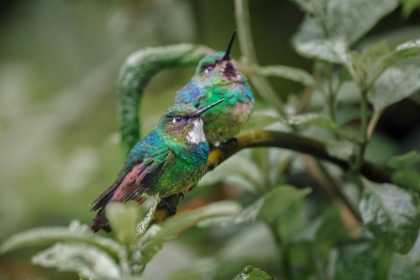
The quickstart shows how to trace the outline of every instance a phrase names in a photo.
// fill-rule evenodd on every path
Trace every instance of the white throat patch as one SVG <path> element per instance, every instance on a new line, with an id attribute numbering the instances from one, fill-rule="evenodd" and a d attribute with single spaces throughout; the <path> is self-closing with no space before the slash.
<path id="1" fill-rule="evenodd" d="M 194 125 L 193 127 L 188 133 L 186 137 L 187 137 L 187 141 L 191 144 L 197 144 L 206 142 L 205 133 L 204 135 L 203 128 L 203 123 L 201 119 L 196 119 L 193 124 Z"/>

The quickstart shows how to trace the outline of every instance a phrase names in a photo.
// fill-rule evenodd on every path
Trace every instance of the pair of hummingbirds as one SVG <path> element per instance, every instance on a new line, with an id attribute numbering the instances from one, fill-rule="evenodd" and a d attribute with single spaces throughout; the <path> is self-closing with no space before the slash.
<path id="1" fill-rule="evenodd" d="M 195 74 L 190 81 L 176 93 L 175 104 L 166 111 L 160 119 L 158 125 L 144 138 L 133 147 L 115 181 L 109 188 L 93 201 L 93 207 L 91 211 L 99 210 L 91 225 L 91 229 L 95 232 L 102 229 L 108 232 L 111 230 L 105 215 L 105 208 L 109 202 L 126 202 L 131 200 L 143 203 L 149 196 L 158 194 L 160 198 L 164 199 L 175 194 L 181 194 L 195 186 L 206 172 L 206 166 L 210 151 L 210 146 L 216 146 L 235 137 L 247 121 L 252 111 L 254 100 L 252 92 L 247 82 L 247 78 L 239 72 L 230 56 L 231 49 L 235 36 L 234 32 L 226 52 L 217 52 L 202 59 L 199 63 Z"/>

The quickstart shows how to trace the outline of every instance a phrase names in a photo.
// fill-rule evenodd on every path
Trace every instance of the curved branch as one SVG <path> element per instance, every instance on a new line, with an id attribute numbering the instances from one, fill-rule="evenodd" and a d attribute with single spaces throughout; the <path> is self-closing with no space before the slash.
<path id="1" fill-rule="evenodd" d="M 246 148 L 261 147 L 275 147 L 288 149 L 303 153 L 308 154 L 316 158 L 328 161 L 335 164 L 345 171 L 349 171 L 351 167 L 347 161 L 331 156 L 327 151 L 325 144 L 314 139 L 292 133 L 273 131 L 267 131 L 255 131 L 245 132 L 237 136 L 237 141 L 232 141 L 223 147 L 223 149 L 219 148 L 212 151 L 209 157 L 208 164 L 208 171 L 213 170 L 214 168 L 225 160 L 239 151 Z M 387 171 L 379 168 L 368 162 L 364 162 L 361 169 L 361 173 L 368 179 L 375 182 L 390 182 L 390 173 Z"/>
<path id="2" fill-rule="evenodd" d="M 235 141 L 231 141 L 224 145 L 223 148 L 218 148 L 211 151 L 207 164 L 207 172 L 211 171 L 224 161 L 238 152 L 246 148 L 265 147 L 274 147 L 287 149 L 307 154 L 319 159 L 328 161 L 338 166 L 345 171 L 349 171 L 351 167 L 348 162 L 334 157 L 328 154 L 326 146 L 322 142 L 303 136 L 291 133 L 272 131 L 264 131 L 251 131 L 242 133 L 237 136 Z M 371 181 L 376 182 L 390 182 L 391 178 L 390 172 L 379 168 L 368 162 L 364 162 L 361 169 L 361 174 Z M 153 222 L 158 223 L 175 213 L 168 211 L 167 205 L 171 205 L 175 209 L 180 200 L 179 195 L 174 195 L 167 198 L 165 203 L 161 203 L 158 207 L 155 214 Z"/>
<path id="3" fill-rule="evenodd" d="M 139 112 L 139 103 L 145 87 L 154 75 L 158 72 L 165 69 L 175 67 L 180 67 L 198 64 L 199 60 L 215 51 L 205 46 L 189 44 L 175 45 L 142 49 L 132 54 L 127 58 L 120 71 L 118 82 L 117 94 L 118 98 L 117 109 L 119 127 L 122 137 L 122 145 L 126 155 L 139 140 L 140 134 L 140 124 L 138 116 Z"/>

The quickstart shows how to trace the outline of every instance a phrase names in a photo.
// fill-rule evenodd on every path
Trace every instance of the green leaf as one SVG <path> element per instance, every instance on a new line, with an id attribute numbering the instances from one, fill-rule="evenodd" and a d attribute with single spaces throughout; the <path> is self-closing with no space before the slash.
<path id="1" fill-rule="evenodd" d="M 413 280 L 420 279 L 420 272 L 419 263 L 415 261 L 413 261 L 410 257 L 401 255 L 394 254 L 392 263 L 389 269 L 388 278 L 386 279 L 391 280 Z"/>
<path id="2" fill-rule="evenodd" d="M 126 260 L 126 252 L 124 248 L 110 238 L 106 238 L 93 234 L 87 225 L 82 225 L 77 221 L 73 221 L 69 227 L 47 227 L 31 229 L 17 234 L 2 243 L 0 247 L 0 254 L 2 254 L 13 251 L 20 248 L 37 245 L 47 245 L 56 242 L 77 242 L 93 246 L 109 254 L 115 260 L 119 262 Z"/>
<path id="3" fill-rule="evenodd" d="M 280 121 L 280 117 L 276 111 L 274 110 L 260 110 L 252 113 L 245 127 L 242 131 L 249 130 L 258 129 L 262 129 L 272 124 Z"/>
<path id="4" fill-rule="evenodd" d="M 240 208 L 236 202 L 229 202 L 216 202 L 201 208 L 194 211 L 186 211 L 178 214 L 172 218 L 163 222 L 159 231 L 154 228 L 150 228 L 145 234 L 139 241 L 140 255 L 138 266 L 143 267 L 159 252 L 166 243 L 178 237 L 183 232 L 205 219 L 212 217 L 228 216 L 233 215 L 239 212 Z M 152 239 L 148 234 L 149 230 L 154 230 Z"/>
<path id="5" fill-rule="evenodd" d="M 415 244 L 408 254 L 404 255 L 394 254 L 392 263 L 389 270 L 388 279 L 391 280 L 403 280 L 420 279 L 420 238 L 420 234 Z"/>
<path id="6" fill-rule="evenodd" d="M 249 265 L 245 267 L 241 273 L 236 276 L 233 280 L 274 280 L 274 278 L 270 276 L 265 272 L 258 268 L 256 268 L 250 265 Z"/>
<path id="7" fill-rule="evenodd" d="M 420 226 L 420 217 L 414 200 L 410 193 L 391 184 L 386 183 L 382 184 L 377 184 L 364 180 L 365 189 L 359 206 L 365 225 L 373 234 L 377 240 L 381 242 L 391 250 L 395 252 L 405 253 L 410 250 L 417 238 Z"/>
<path id="8" fill-rule="evenodd" d="M 416 58 L 417 59 L 405 60 L 397 63 L 393 66 L 387 69 L 374 84 L 368 94 L 368 99 L 373 105 L 375 111 L 381 111 L 390 105 L 408 97 L 420 89 L 420 59 Z"/>
<path id="9" fill-rule="evenodd" d="M 137 226 L 137 236 L 139 236 L 143 235 L 148 228 L 153 218 L 153 216 L 158 206 L 159 202 L 159 196 L 157 195 L 155 195 L 153 204 L 151 208 L 149 210 L 147 214 L 144 218 Z"/>
<path id="10" fill-rule="evenodd" d="M 299 126 L 300 125 L 307 124 L 312 125 L 326 129 L 332 132 L 336 133 L 353 142 L 358 144 L 359 140 L 355 136 L 348 132 L 343 130 L 328 117 L 329 116 L 318 114 L 313 113 L 304 114 L 300 115 L 290 116 L 285 120 L 283 120 L 284 124 Z"/>
<path id="11" fill-rule="evenodd" d="M 138 116 L 139 114 L 140 102 L 144 89 L 153 76 L 160 71 L 165 69 L 177 67 L 183 67 L 197 64 L 205 56 L 214 52 L 207 47 L 199 45 L 185 44 L 178 44 L 169 46 L 141 49 L 131 54 L 124 63 L 119 73 L 117 94 L 118 100 L 117 106 L 119 125 L 122 139 L 121 139 L 124 150 L 127 154 L 138 141 L 140 133 L 140 124 Z"/>
<path id="12" fill-rule="evenodd" d="M 294 2 L 305 12 L 311 15 L 313 15 L 319 17 L 323 17 L 327 5 L 330 0 L 306 1 L 308 0 L 291 0 Z"/>
<path id="13" fill-rule="evenodd" d="M 329 155 L 336 158 L 344 160 L 349 160 L 353 153 L 354 145 L 347 141 L 343 140 L 328 140 L 324 141 L 326 145 L 326 150 Z"/>
<path id="14" fill-rule="evenodd" d="M 315 17 L 307 17 L 301 27 L 301 30 L 298 35 L 299 39 L 312 39 L 329 38 L 333 39 L 342 38 L 351 45 L 358 40 L 372 28 L 373 28 L 380 19 L 391 12 L 398 7 L 399 0 L 372 0 L 368 1 L 362 0 L 332 0 L 316 1 L 294 0 L 305 10 Z"/>
<path id="15" fill-rule="evenodd" d="M 400 61 L 410 58 L 415 57 L 420 55 L 420 39 L 415 40 L 411 40 L 400 45 L 396 47 L 394 51 L 384 56 L 379 60 L 377 65 L 375 68 L 376 75 L 375 73 L 374 76 L 378 76 L 391 66 Z"/>
<path id="16" fill-rule="evenodd" d="M 319 217 L 312 221 L 306 224 L 304 228 L 292 234 L 290 241 L 295 242 L 322 242 L 326 241 L 331 244 L 337 241 L 338 239 L 343 238 L 348 236 L 348 233 L 343 225 L 341 215 L 337 207 L 330 207 L 325 210 Z"/>
<path id="17" fill-rule="evenodd" d="M 200 180 L 199 187 L 213 185 L 220 182 L 225 181 L 243 189 L 251 192 L 258 193 L 258 188 L 264 181 L 264 177 L 261 173 L 258 166 L 251 158 L 251 151 L 244 150 L 233 156 L 228 159 L 224 162 L 217 168 L 211 172 L 208 173 Z"/>
<path id="18" fill-rule="evenodd" d="M 144 215 L 141 211 L 141 209 L 138 203 L 134 201 L 132 201 L 125 203 L 120 203 L 114 202 L 107 205 L 106 210 L 106 215 L 113 230 L 116 238 L 119 242 L 126 245 L 130 245 L 134 241 L 136 234 L 136 225 L 140 222 Z"/>
<path id="19" fill-rule="evenodd" d="M 391 177 L 393 183 L 399 186 L 404 188 L 414 190 L 412 191 L 419 192 L 420 190 L 420 176 L 419 172 L 412 170 L 399 170 L 401 171 L 394 172 Z"/>
<path id="20" fill-rule="evenodd" d="M 324 60 L 332 63 L 343 64 L 341 65 L 352 66 L 351 58 L 349 50 L 345 41 L 338 39 L 334 40 L 320 39 L 314 39 L 310 40 L 304 41 L 295 40 L 294 43 L 297 52 L 304 56 L 316 59 Z"/>
<path id="21" fill-rule="evenodd" d="M 302 189 L 298 189 L 292 186 L 284 185 L 285 186 L 280 186 L 272 190 L 252 204 L 244 209 L 239 213 L 234 215 L 222 217 L 206 219 L 199 224 L 200 227 L 218 226 L 225 226 L 235 224 L 253 222 L 257 220 L 269 220 L 279 215 L 288 209 L 295 202 L 303 199 L 306 195 L 310 193 L 310 188 Z"/>
<path id="22" fill-rule="evenodd" d="M 309 86 L 315 85 L 315 81 L 311 75 L 307 72 L 301 69 L 285 66 L 275 65 L 277 66 L 271 66 L 257 67 L 253 70 L 255 71 L 259 74 L 266 76 L 275 76 L 295 81 L 304 85 Z"/>
<path id="23" fill-rule="evenodd" d="M 411 166 L 419 161 L 420 161 L 420 155 L 417 151 L 413 150 L 403 155 L 394 156 L 389 159 L 387 165 L 388 163 L 388 166 L 394 169 L 401 170 L 407 169 L 411 167 Z"/>
<path id="24" fill-rule="evenodd" d="M 336 253 L 336 257 L 334 273 L 334 279 L 347 280 L 371 280 L 378 279 L 376 270 L 378 255 L 378 251 L 376 247 L 370 242 L 360 242 L 356 243 L 352 243 L 338 247 L 335 252 Z"/>
<path id="25" fill-rule="evenodd" d="M 351 52 L 353 66 L 354 70 L 354 74 L 357 79 L 359 85 L 367 84 L 366 79 L 371 76 L 376 76 L 375 73 L 378 73 L 377 66 L 378 61 L 389 55 L 390 51 L 388 44 L 385 40 L 382 40 L 370 46 L 361 53 L 354 51 Z"/>
<path id="26" fill-rule="evenodd" d="M 416 9 L 420 9 L 420 0 L 402 0 L 402 15 L 404 18 L 408 18 Z"/>
<path id="27" fill-rule="evenodd" d="M 214 260 L 208 258 L 206 259 L 195 260 L 189 264 L 186 268 L 174 272 L 168 277 L 164 280 L 185 280 L 208 279 L 215 279 L 217 271 L 218 265 Z"/>
<path id="28" fill-rule="evenodd" d="M 81 277 L 85 277 L 89 279 L 113 279 L 117 280 L 122 278 L 122 271 L 112 258 L 102 251 L 93 246 L 82 244 L 76 244 L 74 243 L 66 244 L 59 243 L 39 253 L 32 257 L 32 263 L 46 267 L 54 267 L 62 271 L 76 271 Z"/>
<path id="29" fill-rule="evenodd" d="M 200 222 L 198 226 L 203 228 L 213 226 L 226 226 L 236 224 L 247 223 L 256 221 L 258 215 L 263 205 L 264 201 L 265 200 L 261 198 L 249 206 L 243 209 L 240 213 L 233 215 L 225 217 L 218 217 L 206 219 Z"/>
<path id="30" fill-rule="evenodd" d="M 303 199 L 311 192 L 311 188 L 299 189 L 290 185 L 284 185 L 276 188 L 267 193 L 263 198 L 264 202 L 258 214 L 257 219 L 262 220 L 269 220 L 279 215 L 288 209 L 294 202 L 299 201 Z"/>

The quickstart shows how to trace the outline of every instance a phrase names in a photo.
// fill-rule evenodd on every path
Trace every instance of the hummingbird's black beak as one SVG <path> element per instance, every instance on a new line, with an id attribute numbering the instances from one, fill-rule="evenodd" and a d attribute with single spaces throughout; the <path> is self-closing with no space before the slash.
<path id="1" fill-rule="evenodd" d="M 202 114 L 211 108 L 219 104 L 225 100 L 223 99 L 220 100 L 215 102 L 201 109 L 200 109 L 193 113 L 192 117 L 196 117 L 197 118 L 201 116 L 201 114 Z"/>
<path id="2" fill-rule="evenodd" d="M 231 50 L 234 40 L 236 33 L 236 31 L 235 31 L 232 36 L 227 49 L 225 53 L 225 55 L 222 59 L 222 61 L 229 60 L 231 59 L 230 54 Z"/>

